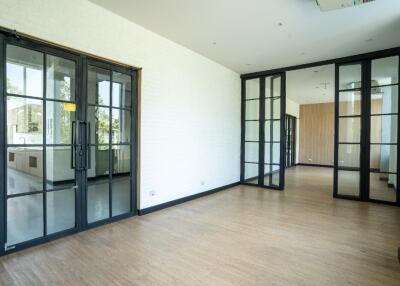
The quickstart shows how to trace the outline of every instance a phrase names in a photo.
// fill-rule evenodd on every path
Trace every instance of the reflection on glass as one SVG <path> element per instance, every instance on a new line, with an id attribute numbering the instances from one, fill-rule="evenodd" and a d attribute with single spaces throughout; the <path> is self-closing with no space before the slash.
<path id="1" fill-rule="evenodd" d="M 43 144 L 43 109 L 42 100 L 9 96 L 7 98 L 7 144 Z"/>
<path id="2" fill-rule="evenodd" d="M 55 189 L 72 187 L 75 183 L 75 174 L 74 170 L 71 165 L 71 159 L 72 151 L 70 146 L 58 146 L 56 147 L 46 147 L 46 168 L 47 190 Z"/>
<path id="3" fill-rule="evenodd" d="M 88 223 L 104 219 L 109 217 L 109 148 L 106 144 L 105 146 L 91 146 L 90 150 L 91 154 L 91 168 L 88 169 L 88 189 L 87 193 Z"/>
<path id="4" fill-rule="evenodd" d="M 88 119 L 91 125 L 94 126 L 92 133 L 95 136 L 91 136 L 92 144 L 109 144 L 109 139 L 110 109 L 110 108 L 89 106 L 87 113 Z"/>
<path id="5" fill-rule="evenodd" d="M 360 141 L 360 120 L 359 116 L 354 118 L 339 118 L 339 142 L 344 143 L 359 143 Z"/>
<path id="6" fill-rule="evenodd" d="M 371 114 L 383 114 L 398 113 L 398 86 L 387 86 L 385 87 L 380 87 L 372 88 L 371 93 Z"/>
<path id="7" fill-rule="evenodd" d="M 358 144 L 339 144 L 338 147 L 338 166 L 341 167 L 354 167 L 359 168 L 360 166 L 360 145 Z"/>
<path id="8" fill-rule="evenodd" d="M 339 68 L 339 90 L 353 89 L 360 88 L 361 88 L 361 64 L 353 64 L 349 65 L 341 65 Z"/>
<path id="9" fill-rule="evenodd" d="M 131 202 L 130 193 L 131 195 L 130 186 L 130 145 L 121 145 L 119 146 L 113 146 L 113 166 L 112 193 L 112 215 L 114 216 L 130 212 L 130 200 Z"/>
<path id="10" fill-rule="evenodd" d="M 274 98 L 273 100 L 272 98 L 273 104 L 273 119 L 280 119 L 281 109 L 281 99 L 279 98 Z"/>
<path id="11" fill-rule="evenodd" d="M 43 236 L 43 194 L 36 194 L 34 195 L 30 195 L 12 198 L 7 199 L 7 245 L 13 245 Z"/>
<path id="12" fill-rule="evenodd" d="M 340 92 L 339 95 L 339 116 L 346 116 L 361 115 L 361 95 L 360 91 L 350 91 L 346 92 Z"/>
<path id="13" fill-rule="evenodd" d="M 131 107 L 132 95 L 132 89 L 131 76 L 129 75 L 124 74 L 115 72 L 113 72 L 113 76 L 112 99 L 112 105 L 116 107 L 120 107 L 129 108 Z"/>
<path id="14" fill-rule="evenodd" d="M 396 202 L 396 189 L 395 187 L 397 183 L 397 175 L 395 174 L 373 173 L 370 173 L 370 198 L 373 199 L 390 202 Z"/>
<path id="15" fill-rule="evenodd" d="M 248 120 L 258 120 L 259 118 L 259 100 L 251 100 L 249 101 L 245 101 L 246 110 L 245 111 L 245 119 Z"/>
<path id="16" fill-rule="evenodd" d="M 360 179 L 359 172 L 357 171 L 347 171 L 339 170 L 338 173 L 338 194 L 341 195 L 359 196 L 359 187 Z"/>
<path id="17" fill-rule="evenodd" d="M 63 190 L 55 191 L 46 193 L 47 197 L 46 201 L 47 221 L 47 233 L 50 234 L 73 228 L 75 227 L 75 193 L 74 189 L 71 188 Z"/>
<path id="18" fill-rule="evenodd" d="M 89 66 L 88 71 L 88 83 L 87 87 L 88 91 L 88 103 L 91 104 L 105 105 L 108 106 L 110 105 L 110 72 L 107 70 L 92 66 Z"/>
<path id="19" fill-rule="evenodd" d="M 245 145 L 245 161 L 248 162 L 258 162 L 259 160 L 259 145 L 258 143 L 246 142 Z"/>
<path id="20" fill-rule="evenodd" d="M 130 111 L 119 109 L 114 109 L 113 107 L 112 112 L 112 141 L 114 144 L 117 143 L 128 143 L 130 142 L 131 120 L 131 116 Z"/>
<path id="21" fill-rule="evenodd" d="M 50 55 L 46 55 L 46 96 L 47 98 L 63 100 L 68 101 L 73 101 L 75 97 L 75 86 L 76 80 L 75 69 L 75 62 L 69 60 L 54 56 Z"/>
<path id="22" fill-rule="evenodd" d="M 280 76 L 278 77 L 274 77 L 273 80 L 273 97 L 280 97 L 281 95 L 281 78 Z"/>
<path id="23" fill-rule="evenodd" d="M 33 147 L 21 148 L 9 147 L 7 150 L 7 194 L 15 194 L 39 191 L 43 191 L 43 149 L 39 147 Z"/>
<path id="24" fill-rule="evenodd" d="M 257 121 L 247 121 L 249 122 L 245 122 L 245 140 L 248 141 L 258 141 L 259 139 L 259 122 Z"/>
<path id="25" fill-rule="evenodd" d="M 280 143 L 265 143 L 265 154 L 264 152 L 265 158 L 265 163 L 268 164 L 280 164 Z M 272 162 L 271 159 L 271 152 L 272 154 Z"/>
<path id="26" fill-rule="evenodd" d="M 46 101 L 46 124 L 47 129 L 46 134 L 46 144 L 71 144 L 72 134 L 72 123 L 75 119 L 75 112 L 69 110 L 69 103 L 65 103 L 52 101 Z"/>
<path id="27" fill-rule="evenodd" d="M 399 57 L 398 56 L 389 57 L 378 59 L 372 60 L 371 65 L 371 86 L 385 85 L 396 84 L 398 83 Z"/>
<path id="28" fill-rule="evenodd" d="M 258 183 L 258 176 L 259 172 L 258 168 L 258 164 L 245 163 L 244 166 L 244 178 L 247 183 L 251 183 L 256 184 Z"/>
<path id="29" fill-rule="evenodd" d="M 265 172 L 264 181 L 264 185 L 268 186 L 272 186 L 279 187 L 280 179 L 280 166 L 274 165 L 270 165 L 266 164 L 264 167 L 264 174 Z"/>
<path id="30" fill-rule="evenodd" d="M 281 102 L 280 98 L 266 98 L 265 101 L 265 119 L 280 119 L 281 110 L 279 109 L 281 108 L 280 103 Z"/>
<path id="31" fill-rule="evenodd" d="M 276 120 L 272 121 L 266 121 L 265 124 L 265 141 L 268 142 L 272 141 L 277 142 L 281 141 L 280 140 L 280 126 L 281 122 L 279 120 Z M 271 123 L 273 128 L 271 131 Z"/>
<path id="32" fill-rule="evenodd" d="M 371 116 L 371 143 L 397 143 L 397 127 L 398 115 L 385 115 L 383 116 Z"/>
<path id="33" fill-rule="evenodd" d="M 7 93 L 12 94 L 24 95 L 36 97 L 43 97 L 43 54 L 35 51 L 12 45 L 7 45 L 7 61 L 6 70 L 7 78 L 6 83 L 7 89 Z"/>
<path id="34" fill-rule="evenodd" d="M 246 99 L 260 98 L 260 83 L 258 78 L 254 79 L 248 80 L 246 80 Z"/>
<path id="35" fill-rule="evenodd" d="M 370 145 L 370 169 L 380 172 L 386 172 L 397 173 L 397 145 L 382 145 Z"/>

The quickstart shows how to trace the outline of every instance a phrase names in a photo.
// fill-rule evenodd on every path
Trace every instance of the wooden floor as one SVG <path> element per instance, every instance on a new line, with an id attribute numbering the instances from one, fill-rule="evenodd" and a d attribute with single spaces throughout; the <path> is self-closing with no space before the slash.
<path id="1" fill-rule="evenodd" d="M 400 208 L 386 205 L 333 199 L 331 195 L 332 179 L 331 169 L 308 167 L 298 167 L 287 170 L 287 187 L 285 192 L 273 191 L 241 186 L 190 202 L 141 217 L 136 217 L 81 233 L 4 257 L 0 259 L 0 285 L 196 285 L 396 285 L 400 285 L 400 266 L 397 260 L 397 248 L 400 242 Z"/>

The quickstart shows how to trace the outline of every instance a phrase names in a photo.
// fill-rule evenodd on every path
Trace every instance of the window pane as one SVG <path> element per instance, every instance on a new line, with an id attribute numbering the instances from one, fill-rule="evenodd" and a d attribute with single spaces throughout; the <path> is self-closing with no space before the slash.
<path id="1" fill-rule="evenodd" d="M 46 193 L 47 197 L 46 201 L 47 219 L 47 233 L 50 234 L 73 228 L 75 227 L 75 192 L 73 188 L 68 188 L 68 189 L 50 192 Z"/>
<path id="2" fill-rule="evenodd" d="M 385 87 L 380 87 L 372 88 L 371 101 L 371 114 L 379 114 L 398 113 L 398 86 L 389 86 Z"/>
<path id="3" fill-rule="evenodd" d="M 88 71 L 88 102 L 90 104 L 94 104 L 110 106 L 110 71 L 106 70 L 92 66 L 89 66 Z"/>
<path id="4" fill-rule="evenodd" d="M 244 165 L 244 179 L 245 179 L 247 183 L 258 184 L 258 164 L 254 164 L 246 163 Z"/>
<path id="5" fill-rule="evenodd" d="M 20 148 L 9 147 L 7 150 L 7 194 L 14 194 L 31 192 L 43 190 L 43 149 L 38 147 Z"/>
<path id="6" fill-rule="evenodd" d="M 7 98 L 7 144 L 43 144 L 43 101 L 34 99 L 9 96 Z"/>
<path id="7" fill-rule="evenodd" d="M 265 146 L 264 156 L 266 165 L 267 164 L 280 164 L 280 143 L 266 143 Z M 271 151 L 272 153 L 272 162 L 271 159 Z"/>
<path id="8" fill-rule="evenodd" d="M 280 124 L 281 124 L 279 120 L 275 120 L 273 121 L 266 121 L 265 124 L 265 141 L 268 142 L 273 141 L 275 142 L 280 141 Z M 273 127 L 272 131 L 271 129 L 271 123 Z"/>
<path id="9" fill-rule="evenodd" d="M 249 101 L 245 101 L 246 110 L 245 111 L 245 119 L 248 120 L 258 120 L 259 118 L 259 100 L 251 100 Z"/>
<path id="10" fill-rule="evenodd" d="M 382 172 L 386 172 L 397 173 L 397 145 L 370 145 L 370 168 L 376 171 Z"/>
<path id="11" fill-rule="evenodd" d="M 88 112 L 87 116 L 92 128 L 91 133 L 91 144 L 109 144 L 109 137 L 110 109 L 105 107 L 100 107 L 88 106 Z"/>
<path id="12" fill-rule="evenodd" d="M 131 193 L 130 174 L 130 146 L 126 145 L 122 145 L 120 146 L 113 146 L 113 165 L 112 194 L 112 215 L 114 216 L 130 212 Z"/>
<path id="13" fill-rule="evenodd" d="M 245 140 L 248 141 L 258 141 L 259 139 L 259 122 L 251 121 L 247 121 L 249 122 L 245 122 Z"/>
<path id="14" fill-rule="evenodd" d="M 339 95 L 339 116 L 345 116 L 360 115 L 361 109 L 361 92 L 359 91 L 351 91 L 349 92 L 340 92 Z"/>
<path id="15" fill-rule="evenodd" d="M 43 194 L 37 194 L 35 195 L 31 195 L 12 198 L 7 200 L 7 245 L 12 245 L 43 236 Z"/>
<path id="16" fill-rule="evenodd" d="M 346 143 L 359 143 L 360 141 L 360 120 L 359 116 L 354 118 L 339 118 L 339 142 Z"/>
<path id="17" fill-rule="evenodd" d="M 121 107 L 130 108 L 131 106 L 132 98 L 133 94 L 132 93 L 132 89 L 131 76 L 125 74 L 113 72 L 113 76 L 112 99 L 112 105 L 116 107 Z"/>
<path id="18" fill-rule="evenodd" d="M 339 67 L 339 90 L 361 88 L 361 64 L 354 64 L 350 65 L 343 65 Z"/>
<path id="19" fill-rule="evenodd" d="M 75 97 L 75 89 L 76 79 L 75 70 L 76 70 L 74 61 L 69 60 L 54 56 L 50 55 L 46 55 L 46 96 L 47 98 L 64 100 L 69 101 L 74 101 Z"/>
<path id="20" fill-rule="evenodd" d="M 397 143 L 397 127 L 398 115 L 385 115 L 383 116 L 371 116 L 371 127 L 370 125 L 371 131 L 371 143 Z"/>
<path id="21" fill-rule="evenodd" d="M 347 171 L 339 170 L 338 173 L 338 194 L 343 195 L 359 196 L 359 185 L 360 179 L 359 172 L 357 171 Z"/>
<path id="22" fill-rule="evenodd" d="M 12 45 L 7 45 L 7 65 L 6 69 L 7 77 L 7 93 L 37 97 L 43 97 L 43 54 L 35 51 Z"/>
<path id="23" fill-rule="evenodd" d="M 246 142 L 245 145 L 245 161 L 248 162 L 258 162 L 259 160 L 259 144 L 257 143 L 252 143 Z"/>
<path id="24" fill-rule="evenodd" d="M 358 144 L 339 144 L 338 147 L 338 166 L 341 167 L 354 167 L 359 168 L 360 166 L 360 145 Z"/>
<path id="25" fill-rule="evenodd" d="M 75 112 L 69 110 L 69 103 L 56 102 L 52 101 L 46 101 L 46 122 L 47 126 L 46 137 L 46 144 L 72 144 L 72 123 L 75 119 Z"/>
<path id="26" fill-rule="evenodd" d="M 399 64 L 399 56 L 394 56 L 390 57 L 372 60 L 371 65 L 371 86 L 385 85 L 394 84 L 398 84 Z"/>
<path id="27" fill-rule="evenodd" d="M 280 119 L 281 112 L 280 108 L 281 110 L 281 99 L 279 98 L 275 98 L 271 101 L 273 101 L 273 119 Z"/>
<path id="28" fill-rule="evenodd" d="M 112 112 L 112 142 L 115 143 L 129 143 L 130 141 L 131 127 L 131 116 L 130 111 L 128 111 L 120 109 L 113 109 Z"/>
<path id="29" fill-rule="evenodd" d="M 109 216 L 109 160 L 110 156 L 109 151 L 109 145 L 103 146 L 91 146 L 90 150 L 91 154 L 91 167 L 87 170 L 88 176 L 87 207 L 88 223 L 108 218 Z"/>
<path id="30" fill-rule="evenodd" d="M 396 202 L 396 189 L 395 187 L 397 183 L 397 174 L 371 173 L 370 174 L 370 198 L 373 199 L 390 202 Z"/>
<path id="31" fill-rule="evenodd" d="M 58 147 L 46 147 L 46 174 L 47 190 L 57 189 L 62 188 L 69 188 L 75 185 L 75 170 L 71 166 L 71 162 L 72 148 L 69 146 L 60 146 Z"/>
<path id="32" fill-rule="evenodd" d="M 280 166 L 274 165 L 265 165 L 264 168 L 264 174 L 265 172 L 264 179 L 264 185 L 268 186 L 272 186 L 279 187 L 280 179 Z"/>
<path id="33" fill-rule="evenodd" d="M 260 94 L 260 85 L 258 77 L 257 79 L 247 80 L 246 81 L 246 94 L 245 98 L 248 99 L 259 98 Z"/>

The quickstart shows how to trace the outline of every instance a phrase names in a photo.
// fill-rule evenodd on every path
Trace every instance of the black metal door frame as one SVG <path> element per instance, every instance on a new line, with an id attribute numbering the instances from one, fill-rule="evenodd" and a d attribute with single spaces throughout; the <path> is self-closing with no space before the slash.
<path id="1" fill-rule="evenodd" d="M 0 179 L 2 183 L 2 189 L 0 193 L 0 256 L 20 250 L 94 227 L 136 215 L 137 211 L 136 179 L 137 171 L 137 144 L 138 102 L 137 98 L 138 92 L 138 69 L 116 65 L 68 50 L 50 45 L 18 35 L 15 31 L 8 31 L 0 30 L 0 95 L 2 99 L 0 106 L 0 111 L 2 122 L 0 126 Z M 7 151 L 6 116 L 6 102 L 7 98 L 6 87 L 6 48 L 7 44 L 19 46 L 42 53 L 44 58 L 43 67 L 43 94 L 46 94 L 46 54 L 74 61 L 76 65 L 75 103 L 77 108 L 75 114 L 75 127 L 71 131 L 77 141 L 71 143 L 74 149 L 75 169 L 75 180 L 78 188 L 75 192 L 75 224 L 74 228 L 50 234 L 46 234 L 46 189 L 43 190 L 43 236 L 19 243 L 6 250 L 7 232 L 7 198 L 11 196 L 7 194 L 7 164 L 6 155 Z M 87 97 L 87 67 L 89 62 L 96 65 L 105 66 L 111 70 L 129 75 L 131 77 L 132 91 L 131 124 L 131 135 L 130 148 L 131 158 L 130 163 L 131 179 L 131 196 L 129 213 L 108 218 L 91 224 L 87 224 L 86 215 L 87 169 L 88 147 L 87 137 L 88 126 L 86 119 Z M 46 119 L 46 103 L 48 99 L 44 95 L 43 98 L 35 98 L 43 101 L 43 141 L 41 145 L 43 149 L 43 173 L 45 179 L 46 169 Z M 64 102 L 54 98 L 54 102 Z M 23 193 L 27 196 L 31 193 Z M 31 145 L 20 145 L 24 147 Z"/>
<path id="2" fill-rule="evenodd" d="M 245 163 L 245 147 L 246 139 L 245 141 L 246 103 L 246 80 L 242 80 L 242 106 L 241 119 L 242 123 L 241 134 L 241 183 L 245 185 L 258 186 L 265 188 L 280 190 L 284 190 L 285 182 L 285 161 L 286 159 L 285 154 L 286 140 L 285 125 L 286 103 L 286 72 L 281 72 L 259 77 L 259 119 L 257 120 L 259 123 L 259 142 L 258 140 L 259 147 L 258 176 L 258 182 L 257 184 L 246 182 L 244 177 Z M 273 80 L 277 78 L 281 78 L 280 89 L 280 142 L 279 181 L 279 186 L 272 186 L 272 173 L 269 177 L 270 184 L 266 185 L 264 181 L 265 167 L 265 121 L 266 123 L 265 114 L 265 102 L 266 98 L 272 98 L 272 96 L 267 96 L 265 93 L 265 85 L 267 77 L 269 81 L 270 79 L 271 93 L 273 93 L 274 85 Z M 272 159 L 271 154 L 273 146 L 272 141 L 273 141 L 271 137 L 270 150 L 270 160 L 272 166 Z M 273 112 L 273 104 L 271 104 L 271 112 Z M 273 129 L 273 124 L 270 124 L 270 128 Z"/>
<path id="3" fill-rule="evenodd" d="M 290 167 L 295 166 L 296 150 L 296 117 L 289 114 L 286 114 L 286 119 L 285 117 L 286 123 L 286 146 L 288 146 L 288 148 L 286 148 L 286 167 Z"/>
<path id="4" fill-rule="evenodd" d="M 399 130 L 400 122 L 400 115 L 397 116 L 397 177 L 396 202 L 384 201 L 370 198 L 370 175 L 373 171 L 370 167 L 370 160 L 371 144 L 370 140 L 371 132 L 371 64 L 373 60 L 394 56 L 399 56 L 398 71 L 398 83 L 396 84 L 398 88 L 398 98 L 400 95 L 400 53 L 390 53 L 367 58 L 355 61 L 351 60 L 337 63 L 335 65 L 335 131 L 334 154 L 334 186 L 333 197 L 338 198 L 362 201 L 367 201 L 400 206 L 400 192 L 399 188 L 400 178 L 400 134 Z M 356 169 L 360 172 L 359 191 L 359 196 L 338 194 L 338 172 L 341 170 L 354 171 L 354 168 L 340 167 L 338 158 L 339 144 L 339 118 L 344 117 L 352 117 L 350 116 L 339 116 L 339 89 L 339 66 L 352 65 L 355 64 L 361 64 L 361 87 L 359 89 L 361 93 L 360 121 L 361 125 L 360 136 L 360 167 Z M 400 110 L 400 100 L 398 99 L 398 114 Z"/>

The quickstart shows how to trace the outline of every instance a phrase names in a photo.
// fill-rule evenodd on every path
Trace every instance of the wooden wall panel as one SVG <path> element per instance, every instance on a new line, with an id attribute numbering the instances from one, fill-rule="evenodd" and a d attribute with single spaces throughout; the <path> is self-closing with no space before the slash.
<path id="1" fill-rule="evenodd" d="M 321 103 L 319 104 L 314 104 L 300 105 L 300 130 L 299 163 L 308 164 L 333 165 L 334 155 L 334 103 Z M 371 138 L 373 142 L 380 142 L 381 134 L 381 117 L 376 117 L 371 123 Z M 359 154 L 350 152 L 344 155 L 347 166 L 358 166 Z M 378 168 L 380 164 L 380 150 L 374 148 L 371 152 L 371 167 Z M 361 129 L 357 121 L 350 126 L 340 128 L 340 137 L 346 138 L 345 133 L 352 134 L 354 129 Z M 380 113 L 382 106 L 381 100 L 371 100 L 371 108 L 373 113 Z M 350 110 L 347 102 L 341 102 L 341 110 Z M 359 105 L 354 105 L 354 112 L 359 114 Z M 339 161 L 341 157 L 339 153 Z"/>
<path id="2" fill-rule="evenodd" d="M 300 105 L 300 142 L 299 163 L 327 165 L 333 165 L 334 143 L 334 103 L 321 103 L 319 104 L 314 104 Z"/>

